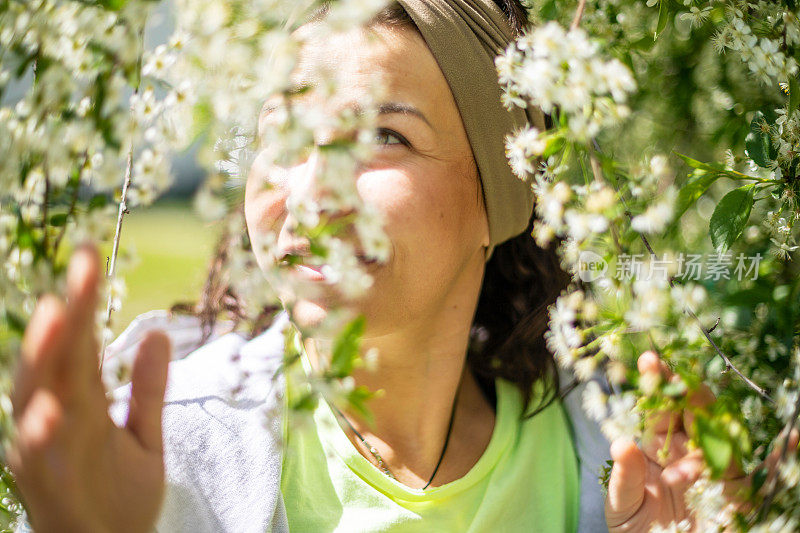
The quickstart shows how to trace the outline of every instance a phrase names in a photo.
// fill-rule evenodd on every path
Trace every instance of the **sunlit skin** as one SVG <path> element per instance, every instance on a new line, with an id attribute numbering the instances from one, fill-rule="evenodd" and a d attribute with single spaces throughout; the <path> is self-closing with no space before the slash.
<path id="1" fill-rule="evenodd" d="M 363 346 L 377 348 L 380 353 L 374 373 L 361 369 L 353 374 L 357 383 L 386 394 L 370 403 L 377 424 L 371 429 L 355 416 L 350 420 L 379 451 L 396 478 L 411 487 L 424 487 L 441 453 L 459 378 L 464 375 L 454 426 L 446 457 L 432 485 L 439 485 L 463 476 L 480 456 L 490 439 L 495 414 L 469 372 L 464 372 L 468 334 L 484 272 L 485 247 L 489 244 L 488 224 L 480 192 L 476 167 L 459 113 L 447 83 L 422 38 L 415 32 L 377 29 L 377 40 L 370 41 L 367 32 L 357 31 L 322 42 L 307 43 L 296 76 L 298 82 L 313 83 L 311 65 L 322 63 L 340 74 L 342 99 L 331 102 L 308 101 L 333 114 L 342 106 L 355 105 L 368 90 L 373 74 L 381 74 L 387 89 L 383 103 L 396 103 L 417 109 L 423 118 L 411 113 L 380 113 L 376 127 L 396 132 L 401 138 L 382 129 L 375 158 L 357 174 L 357 190 L 364 201 L 379 209 L 385 219 L 385 230 L 391 241 L 391 253 L 387 263 L 370 267 L 375 282 L 366 295 L 348 305 L 366 316 L 367 324 Z M 314 158 L 293 168 L 268 191 L 262 185 L 270 179 L 257 159 L 248 179 L 245 209 L 250 234 L 278 231 L 278 249 L 286 249 L 296 240 L 285 204 L 289 189 L 313 175 Z M 330 297 L 298 302 L 294 317 L 300 324 L 316 324 L 328 309 Z"/>
<path id="2" fill-rule="evenodd" d="M 377 422 L 373 429 L 351 414 L 351 421 L 377 447 L 399 481 L 411 487 L 423 487 L 439 457 L 456 388 L 463 375 L 452 438 L 434 486 L 463 477 L 484 451 L 494 426 L 494 412 L 464 365 L 467 336 L 482 278 L 484 249 L 488 242 L 487 220 L 478 196 L 475 166 L 460 118 L 444 78 L 421 38 L 409 30 L 378 30 L 383 39 L 370 45 L 359 31 L 309 49 L 305 61 L 324 61 L 340 70 L 349 84 L 345 93 L 357 99 L 367 71 L 381 71 L 390 85 L 388 98 L 419 108 L 433 127 L 410 115 L 393 113 L 381 117 L 379 126 L 392 129 L 409 141 L 411 148 L 386 137 L 378 156 L 357 178 L 360 195 L 384 213 L 393 250 L 388 263 L 374 268 L 376 283 L 366 296 L 348 304 L 368 317 L 365 345 L 381 350 L 375 373 L 362 369 L 353 374 L 356 382 L 387 393 L 370 405 Z M 164 492 L 163 443 L 161 418 L 170 352 L 169 338 L 162 332 L 150 332 L 140 344 L 133 369 L 130 411 L 125 427 L 117 427 L 107 413 L 108 404 L 97 369 L 98 342 L 94 326 L 102 273 L 98 252 L 92 246 L 80 248 L 71 258 L 67 278 L 67 299 L 48 294 L 40 298 L 24 335 L 12 398 L 17 435 L 7 451 L 7 461 L 15 475 L 36 533 L 70 531 L 93 532 L 143 532 L 152 530 Z M 647 531 L 653 521 L 681 520 L 688 514 L 682 495 L 703 468 L 697 451 L 687 450 L 691 414 L 676 413 L 667 462 L 661 463 L 656 452 L 665 440 L 670 418 L 656 415 L 646 421 L 651 437 L 639 446 L 619 440 L 612 445 L 614 463 L 605 515 L 612 531 Z M 247 183 L 246 215 L 250 232 L 280 231 L 280 247 L 290 243 L 285 206 L 286 187 L 265 192 L 261 185 L 265 179 L 256 163 Z M 298 307 L 298 318 L 313 324 L 327 311 L 324 297 Z M 639 371 L 674 378 L 655 354 L 648 352 L 639 357 Z M 732 465 L 725 476 L 730 494 L 752 481 Z M 708 388 L 702 388 L 689 401 L 700 407 L 715 400 Z M 772 471 L 780 452 L 779 447 L 766 460 Z M 311 342 L 312 363 L 318 364 L 317 350 Z M 788 446 L 797 446 L 796 430 Z M 300 165 L 289 173 L 307 170 Z"/>

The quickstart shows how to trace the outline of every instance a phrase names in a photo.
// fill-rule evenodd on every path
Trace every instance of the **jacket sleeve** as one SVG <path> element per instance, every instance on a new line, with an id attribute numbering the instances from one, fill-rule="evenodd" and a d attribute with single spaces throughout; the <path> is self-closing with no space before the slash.
<path id="1" fill-rule="evenodd" d="M 156 529 L 160 533 L 188 533 L 285 531 L 286 522 L 280 490 L 282 451 L 280 434 L 283 380 L 276 370 L 282 360 L 283 336 L 279 328 L 274 327 L 250 342 L 238 333 L 219 335 L 187 354 L 175 349 L 169 369 L 162 419 L 166 489 Z M 138 333 L 127 336 L 114 353 L 134 353 L 137 344 L 150 329 L 163 329 L 176 346 L 193 347 L 187 324 L 179 324 L 172 328 L 157 320 L 139 322 Z M 109 412 L 116 425 L 122 426 L 127 418 L 130 384 L 113 390 Z"/>
<path id="2" fill-rule="evenodd" d="M 595 533 L 608 531 L 605 519 L 605 498 L 599 481 L 602 468 L 610 458 L 610 444 L 603 434 L 598 423 L 587 414 L 583 406 L 583 394 L 587 383 L 580 383 L 563 398 L 563 404 L 571 421 L 575 447 L 580 466 L 580 511 L 578 527 L 578 533 Z M 559 369 L 561 387 L 565 390 L 570 382 L 574 379 L 570 372 Z M 598 374 L 595 378 L 603 389 L 607 391 L 604 381 Z"/>

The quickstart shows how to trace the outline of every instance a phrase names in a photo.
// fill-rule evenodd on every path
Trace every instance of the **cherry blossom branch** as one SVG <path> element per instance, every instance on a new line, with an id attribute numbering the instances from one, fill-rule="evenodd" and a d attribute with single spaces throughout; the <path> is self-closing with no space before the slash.
<path id="1" fill-rule="evenodd" d="M 684 311 L 695 321 L 701 330 L 704 336 L 711 345 L 715 351 L 723 360 L 725 364 L 725 371 L 731 370 L 743 380 L 745 384 L 770 403 L 774 403 L 774 401 L 765 390 L 746 376 L 734 365 L 730 359 L 720 348 L 710 335 L 709 331 L 702 323 L 700 319 L 688 303 L 684 303 L 683 307 Z M 601 168 L 595 152 L 599 151 L 599 147 L 596 140 L 592 139 L 592 146 L 589 153 L 590 164 L 595 181 L 600 182 L 606 182 Z M 657 258 L 657 256 L 645 235 L 638 233 L 645 247 L 653 258 Z M 629 219 L 633 216 L 628 210 L 624 197 L 617 191 L 619 197 L 625 208 L 625 213 Z M 670 276 L 668 282 L 671 288 L 675 288 L 674 278 Z"/>
<path id="2" fill-rule="evenodd" d="M 755 383 L 741 372 L 732 362 L 711 337 L 709 332 L 688 304 L 684 304 L 684 310 L 698 325 L 704 336 L 716 352 L 723 360 L 725 364 L 725 371 L 732 370 L 753 390 L 770 403 L 774 403 L 773 399 L 767 394 L 766 390 Z M 589 157 L 591 170 L 595 181 L 602 183 L 606 182 L 600 165 L 595 152 L 599 152 L 599 146 L 595 138 L 591 138 Z M 579 0 L 570 28 L 570 32 L 578 28 L 585 10 L 586 0 Z M 639 234 L 645 246 L 652 257 L 657 257 L 648 240 L 643 234 Z M 675 288 L 673 278 L 669 276 L 668 280 L 670 287 Z M 611 230 L 616 244 L 617 242 L 616 232 Z M 619 199 L 625 204 L 625 200 L 618 191 Z M 625 206 L 627 216 L 632 219 L 631 214 Z"/>
<path id="3" fill-rule="evenodd" d="M 702 323 L 702 322 L 690 306 L 685 303 L 684 310 L 690 317 L 696 321 L 704 336 L 717 353 L 723 360 L 726 366 L 724 372 L 731 370 L 743 380 L 746 384 L 763 398 L 771 403 L 775 402 L 768 394 L 765 389 L 759 386 L 746 376 L 734 365 L 730 359 L 720 348 L 710 335 L 710 331 Z M 653 258 L 658 258 L 644 234 L 639 233 L 640 236 L 646 248 Z M 670 275 L 668 282 L 671 288 L 675 288 L 674 278 Z M 626 210 L 626 215 L 632 219 L 632 214 Z M 713 329 L 716 327 L 716 322 Z"/>

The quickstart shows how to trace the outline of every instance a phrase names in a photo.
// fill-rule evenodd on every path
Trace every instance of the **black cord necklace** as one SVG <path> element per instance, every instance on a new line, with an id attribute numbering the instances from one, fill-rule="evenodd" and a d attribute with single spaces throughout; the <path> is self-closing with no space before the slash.
<path id="1" fill-rule="evenodd" d="M 331 406 L 335 411 L 345 422 L 355 434 L 366 448 L 373 456 L 382 472 L 392 479 L 397 479 L 391 472 L 375 447 L 369 444 L 366 440 L 356 429 L 338 408 L 330 402 Z M 432 482 L 443 460 L 449 441 L 452 430 L 458 396 L 460 389 L 460 382 L 454 399 L 446 436 L 442 451 L 440 455 L 434 470 L 430 478 L 422 490 L 426 490 Z"/>

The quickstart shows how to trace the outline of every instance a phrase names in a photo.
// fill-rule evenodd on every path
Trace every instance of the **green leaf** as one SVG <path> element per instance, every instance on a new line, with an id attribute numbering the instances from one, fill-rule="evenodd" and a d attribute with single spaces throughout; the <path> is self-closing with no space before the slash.
<path id="1" fill-rule="evenodd" d="M 347 400 L 351 407 L 357 412 L 370 424 L 374 423 L 374 417 L 372 413 L 366 405 L 367 401 L 374 397 L 376 393 L 369 390 L 366 386 L 360 385 L 349 392 L 347 396 Z"/>
<path id="2" fill-rule="evenodd" d="M 118 11 L 124 7 L 128 2 L 128 0 L 101 0 L 100 2 L 101 6 L 114 11 Z"/>
<path id="3" fill-rule="evenodd" d="M 654 36 L 654 40 L 656 40 L 666 27 L 668 21 L 669 15 L 669 0 L 660 0 L 659 5 L 659 16 Z"/>
<path id="4" fill-rule="evenodd" d="M 727 470 L 733 456 L 733 447 L 724 430 L 704 416 L 697 414 L 695 421 L 698 441 L 703 453 L 706 462 L 712 473 L 712 477 L 717 477 Z"/>
<path id="5" fill-rule="evenodd" d="M 722 176 L 719 172 L 709 171 L 698 169 L 692 174 L 692 178 L 679 190 L 676 206 L 675 220 L 679 219 L 685 212 L 690 207 L 703 195 L 714 182 Z"/>
<path id="6" fill-rule="evenodd" d="M 108 203 L 108 196 L 105 194 L 96 194 L 89 200 L 88 208 L 90 211 L 94 209 L 105 207 Z"/>
<path id="7" fill-rule="evenodd" d="M 7 309 L 6 309 L 3 315 L 4 322 L 6 323 L 10 330 L 20 335 L 24 334 L 27 324 L 26 320 L 22 317 L 18 315 Z"/>
<path id="8" fill-rule="evenodd" d="M 674 398 L 679 398 L 684 396 L 687 390 L 686 384 L 681 381 L 676 381 L 678 382 L 673 382 L 663 385 L 661 392 L 665 395 Z"/>
<path id="9" fill-rule="evenodd" d="M 761 488 L 764 484 L 767 478 L 768 474 L 768 470 L 766 466 L 763 466 L 755 471 L 753 474 L 751 489 L 751 494 L 756 494 Z"/>
<path id="10" fill-rule="evenodd" d="M 763 168 L 768 168 L 771 162 L 775 160 L 777 156 L 777 149 L 772 140 L 771 131 L 771 127 L 774 122 L 763 112 L 757 111 L 754 116 L 750 126 L 750 131 L 745 140 L 745 144 L 747 155 L 759 166 Z"/>
<path id="11" fill-rule="evenodd" d="M 542 4 L 539 14 L 543 21 L 553 20 L 557 20 L 562 13 L 561 8 L 557 4 L 557 0 L 548 0 Z"/>
<path id="12" fill-rule="evenodd" d="M 754 201 L 755 188 L 753 184 L 748 184 L 731 191 L 723 197 L 716 207 L 709 224 L 709 232 L 712 242 L 718 253 L 725 253 L 741 234 L 749 218 Z"/>
<path id="13" fill-rule="evenodd" d="M 718 172 L 724 174 L 731 174 L 737 176 L 744 176 L 746 175 L 731 171 L 720 164 L 705 163 L 677 152 L 673 152 L 685 162 L 689 166 L 692 168 L 713 172 Z"/>
<path id="14" fill-rule="evenodd" d="M 192 119 L 190 137 L 193 141 L 196 139 L 208 130 L 213 120 L 213 109 L 207 100 L 201 100 L 192 107 Z"/>
<path id="15" fill-rule="evenodd" d="M 49 222 L 48 220 L 49 225 L 56 227 L 61 227 L 66 225 L 67 221 L 67 213 L 58 213 L 49 217 Z"/>
<path id="16" fill-rule="evenodd" d="M 789 81 L 789 117 L 800 108 L 800 84 L 795 76 L 790 76 Z"/>
<path id="17" fill-rule="evenodd" d="M 758 286 L 742 290 L 729 294 L 723 295 L 721 301 L 726 306 L 741 306 L 753 308 L 760 303 L 768 303 L 772 302 L 772 292 L 768 289 L 762 286 Z"/>
<path id="18" fill-rule="evenodd" d="M 315 394 L 311 392 L 307 392 L 292 401 L 291 402 L 289 407 L 294 411 L 314 411 L 318 403 L 318 398 Z"/>
<path id="19" fill-rule="evenodd" d="M 355 362 L 359 357 L 359 348 L 361 337 L 363 334 L 365 326 L 365 319 L 363 315 L 360 315 L 346 325 L 334 342 L 329 373 L 334 377 L 341 378 L 350 375 L 354 366 Z"/>
<path id="20" fill-rule="evenodd" d="M 545 149 L 540 157 L 546 159 L 562 150 L 565 144 L 564 137 L 560 135 L 556 135 L 547 139 Z"/>

